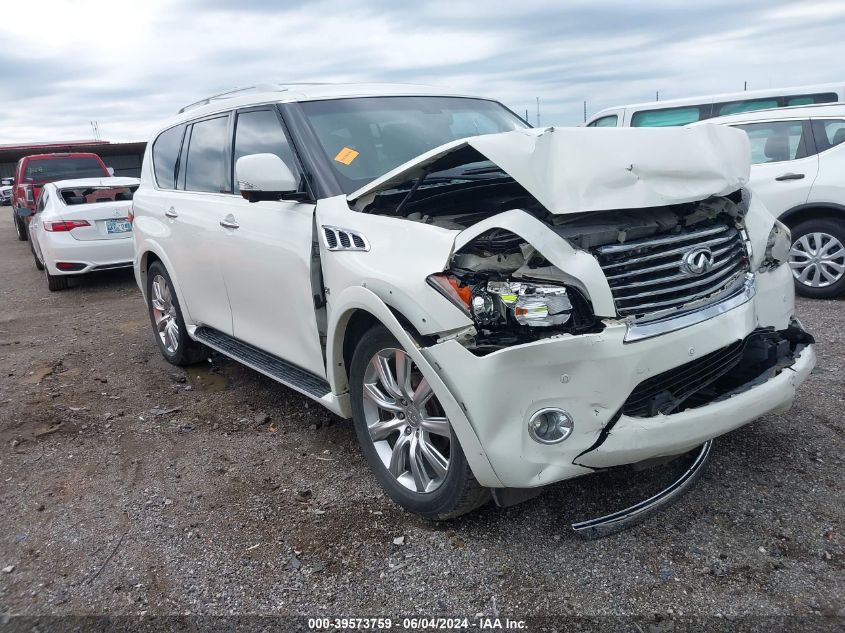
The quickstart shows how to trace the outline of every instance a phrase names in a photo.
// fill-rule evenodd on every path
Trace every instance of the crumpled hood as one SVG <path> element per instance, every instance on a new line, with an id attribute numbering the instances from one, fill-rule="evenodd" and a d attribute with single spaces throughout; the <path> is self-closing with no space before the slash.
<path id="1" fill-rule="evenodd" d="M 689 128 L 561 128 L 529 129 L 472 137 L 451 142 L 429 151 L 389 172 L 348 196 L 350 202 L 368 203 L 376 193 L 420 176 L 430 164 L 467 146 L 472 147 L 511 176 L 553 214 L 562 214 L 601 210 L 643 208 L 689 202 L 731 193 L 748 183 L 750 168 L 750 146 L 745 132 L 725 126 L 706 124 Z"/>

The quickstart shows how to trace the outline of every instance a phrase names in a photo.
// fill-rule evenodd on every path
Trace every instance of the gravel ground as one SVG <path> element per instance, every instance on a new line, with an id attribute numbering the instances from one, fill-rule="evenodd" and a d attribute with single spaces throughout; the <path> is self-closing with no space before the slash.
<path id="1" fill-rule="evenodd" d="M 0 569 L 0 613 L 32 615 L 95 614 L 296 614 L 341 616 L 497 614 L 521 618 L 540 615 L 844 615 L 842 443 L 845 372 L 844 301 L 799 301 L 799 316 L 818 341 L 819 364 L 789 413 L 767 417 L 716 441 L 710 469 L 687 497 L 647 522 L 619 535 L 593 542 L 580 540 L 567 529 L 570 522 L 609 512 L 653 492 L 679 468 L 672 464 L 643 473 L 605 473 L 555 485 L 538 498 L 505 511 L 492 505 L 458 520 L 431 524 L 402 511 L 381 493 L 358 450 L 351 425 L 280 385 L 223 358 L 185 371 L 166 364 L 153 344 L 143 302 L 130 272 L 92 276 L 54 294 L 34 267 L 28 244 L 15 241 L 10 226 L 0 236 Z"/>

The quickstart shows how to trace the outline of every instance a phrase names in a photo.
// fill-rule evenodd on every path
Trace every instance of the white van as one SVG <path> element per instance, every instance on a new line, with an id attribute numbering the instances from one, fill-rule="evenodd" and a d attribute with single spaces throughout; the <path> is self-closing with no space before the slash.
<path id="1" fill-rule="evenodd" d="M 593 116 L 585 125 L 589 127 L 661 127 L 685 125 L 714 117 L 773 108 L 845 101 L 845 82 L 784 88 L 730 93 L 636 104 L 604 109 Z"/>

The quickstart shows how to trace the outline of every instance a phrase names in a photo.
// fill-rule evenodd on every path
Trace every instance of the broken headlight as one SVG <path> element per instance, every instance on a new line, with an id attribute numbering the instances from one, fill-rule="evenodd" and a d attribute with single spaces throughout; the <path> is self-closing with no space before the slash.
<path id="1" fill-rule="evenodd" d="M 545 328 L 566 326 L 573 317 L 573 304 L 571 291 L 564 286 L 546 283 L 507 279 L 501 280 L 473 279 L 463 279 L 447 273 L 440 273 L 428 276 L 428 282 L 469 316 L 481 328 L 491 330 L 502 329 L 513 325 L 534 328 Z"/>
<path id="2" fill-rule="evenodd" d="M 792 242 L 790 229 L 784 224 L 776 219 L 767 240 L 765 253 L 759 269 L 761 271 L 770 270 L 776 268 L 787 261 Z"/>

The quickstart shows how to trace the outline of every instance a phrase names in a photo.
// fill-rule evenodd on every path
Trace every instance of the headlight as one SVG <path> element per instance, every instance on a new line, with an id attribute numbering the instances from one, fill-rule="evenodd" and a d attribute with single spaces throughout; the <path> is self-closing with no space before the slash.
<path id="1" fill-rule="evenodd" d="M 572 319 L 573 305 L 568 289 L 563 286 L 513 280 L 461 279 L 451 274 L 439 273 L 428 277 L 428 283 L 470 316 L 477 325 L 485 329 L 500 329 L 514 324 L 531 328 L 546 328 L 565 325 Z"/>
<path id="2" fill-rule="evenodd" d="M 792 242 L 791 233 L 788 227 L 776 219 L 768 237 L 764 256 L 759 269 L 761 271 L 771 270 L 779 266 L 787 261 Z"/>

